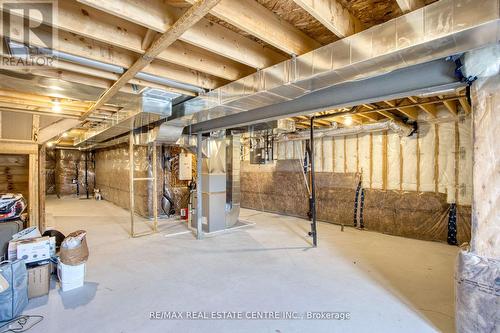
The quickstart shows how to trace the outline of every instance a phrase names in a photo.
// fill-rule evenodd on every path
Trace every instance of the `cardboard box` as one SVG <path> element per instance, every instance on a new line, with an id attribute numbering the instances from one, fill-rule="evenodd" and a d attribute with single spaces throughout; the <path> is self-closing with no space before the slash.
<path id="1" fill-rule="evenodd" d="M 36 227 L 30 227 L 25 229 L 24 229 L 17 233 L 12 236 L 12 240 L 22 240 L 26 239 L 42 237 L 41 236 L 39 229 Z"/>
<path id="2" fill-rule="evenodd" d="M 51 237 L 45 236 L 46 237 L 30 238 L 32 239 L 14 240 L 10 241 L 8 247 L 8 259 L 12 261 L 19 259 L 24 259 L 26 263 L 28 263 L 43 260 L 47 260 L 51 257 L 55 257 L 56 251 L 56 241 L 55 237 Z M 28 255 L 27 251 L 32 247 L 36 245 L 38 249 L 42 251 L 40 242 L 47 241 L 48 239 L 48 257 L 37 255 L 34 257 L 23 258 L 23 255 Z M 19 246 L 21 245 L 22 256 L 19 253 Z M 35 255 L 36 253 L 32 254 Z"/>
<path id="3" fill-rule="evenodd" d="M 29 299 L 49 294 L 50 282 L 50 274 L 49 263 L 44 263 L 46 264 L 39 265 L 32 267 L 27 268 L 28 276 L 28 297 Z"/>
<path id="4" fill-rule="evenodd" d="M 50 259 L 50 241 L 49 237 L 40 237 L 31 239 L 19 241 L 17 244 L 17 259 L 21 259 L 28 263 Z"/>

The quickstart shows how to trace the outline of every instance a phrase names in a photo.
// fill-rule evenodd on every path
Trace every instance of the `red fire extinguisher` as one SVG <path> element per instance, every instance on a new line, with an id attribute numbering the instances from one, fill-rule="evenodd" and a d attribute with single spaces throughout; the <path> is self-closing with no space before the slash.
<path id="1" fill-rule="evenodd" d="M 188 220 L 188 209 L 186 208 L 181 208 L 180 213 L 181 220 Z"/>

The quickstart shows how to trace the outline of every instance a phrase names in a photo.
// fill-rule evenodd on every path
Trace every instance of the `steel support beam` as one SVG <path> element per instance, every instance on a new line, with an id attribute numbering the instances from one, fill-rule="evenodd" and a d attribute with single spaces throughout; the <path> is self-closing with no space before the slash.
<path id="1" fill-rule="evenodd" d="M 310 144 L 310 148 L 311 182 L 311 221 L 312 219 L 311 226 L 311 230 L 310 234 L 313 239 L 313 247 L 317 247 L 317 232 L 316 209 L 316 204 L 315 181 L 315 169 L 314 134 L 314 115 L 310 120 L 310 127 L 311 125 L 310 134 L 310 138 L 309 142 Z"/>

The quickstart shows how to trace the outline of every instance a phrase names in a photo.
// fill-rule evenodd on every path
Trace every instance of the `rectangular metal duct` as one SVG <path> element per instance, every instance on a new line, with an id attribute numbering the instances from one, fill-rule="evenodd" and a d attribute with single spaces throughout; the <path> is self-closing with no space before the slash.
<path id="1" fill-rule="evenodd" d="M 178 96 L 171 93 L 157 89 L 149 89 L 140 95 L 136 96 L 131 95 L 127 100 L 121 101 L 120 106 L 123 108 L 105 121 L 102 122 L 97 126 L 84 133 L 75 141 L 74 145 L 93 144 L 100 143 L 128 132 L 134 129 L 141 128 L 152 124 L 162 119 L 165 119 L 172 114 L 172 98 Z"/>
<path id="2" fill-rule="evenodd" d="M 187 124 L 193 124 L 295 99 L 315 91 L 343 83 L 381 75 L 395 70 L 464 52 L 497 42 L 499 38 L 499 0 L 442 0 L 430 5 L 310 52 L 267 68 L 183 103 L 179 108 L 174 110 L 176 121 L 182 120 Z"/>

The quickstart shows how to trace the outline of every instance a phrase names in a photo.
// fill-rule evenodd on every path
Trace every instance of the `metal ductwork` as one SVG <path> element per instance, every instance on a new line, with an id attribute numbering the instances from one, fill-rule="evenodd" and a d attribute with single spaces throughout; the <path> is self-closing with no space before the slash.
<path id="1" fill-rule="evenodd" d="M 181 119 L 188 124 L 213 121 L 217 118 L 231 116 L 293 100 L 330 87 L 383 75 L 407 67 L 425 63 L 452 55 L 461 53 L 497 42 L 499 33 L 499 0 L 441 0 L 425 7 L 320 48 L 308 53 L 264 69 L 183 103 L 173 110 L 174 118 Z M 346 101 L 346 105 L 356 105 L 357 99 Z M 302 109 L 302 114 L 308 113 L 308 109 Z"/>
<path id="2" fill-rule="evenodd" d="M 409 136 L 413 134 L 415 128 L 411 125 L 403 123 L 399 121 L 389 120 L 390 121 L 381 122 L 350 127 L 322 129 L 318 129 L 314 130 L 314 138 L 330 137 L 343 136 L 377 132 L 384 131 L 392 131 L 402 137 Z M 275 141 L 279 142 L 284 141 L 305 140 L 310 138 L 310 130 L 305 130 L 299 132 L 286 134 L 279 136 Z"/>
<path id="3" fill-rule="evenodd" d="M 111 117 L 100 123 L 88 131 L 83 133 L 81 137 L 75 141 L 75 145 L 86 145 L 100 143 L 129 132 L 132 130 L 143 129 L 134 134 L 136 143 L 145 143 L 155 141 L 158 129 L 157 124 L 168 117 L 172 114 L 172 99 L 180 95 L 157 89 L 146 89 L 142 94 L 137 96 L 131 95 L 128 98 L 121 100 L 119 104 L 122 108 Z"/>

